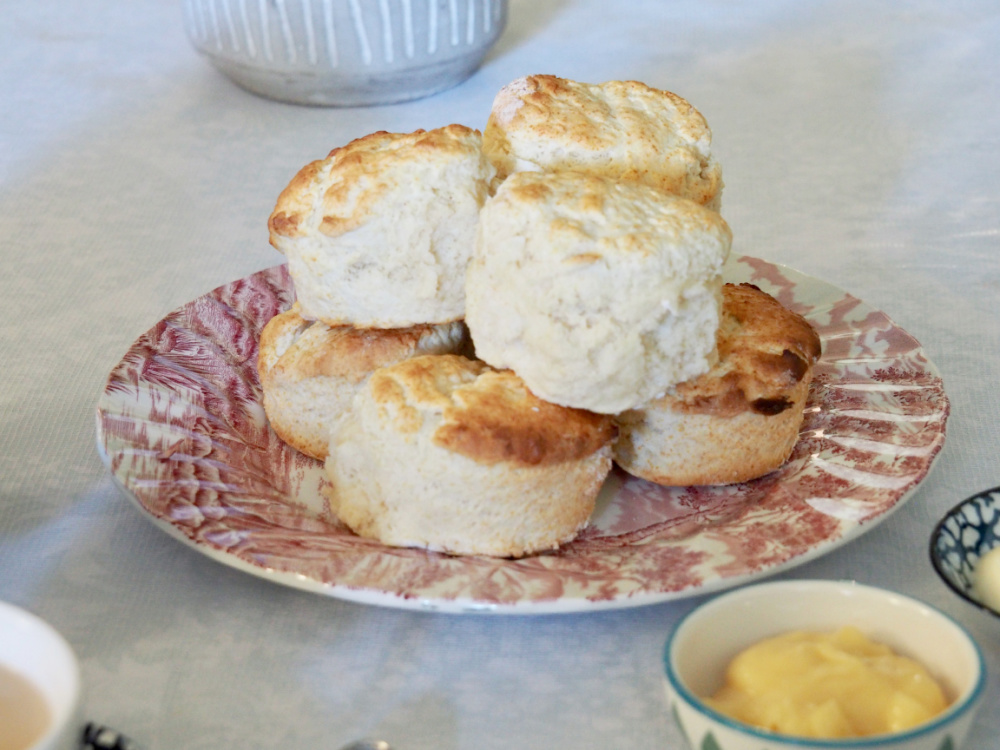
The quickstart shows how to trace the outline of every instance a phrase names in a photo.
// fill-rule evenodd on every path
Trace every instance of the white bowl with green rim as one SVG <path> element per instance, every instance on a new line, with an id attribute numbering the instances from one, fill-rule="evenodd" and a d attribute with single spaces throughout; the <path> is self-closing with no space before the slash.
<path id="1" fill-rule="evenodd" d="M 738 589 L 707 601 L 680 620 L 665 645 L 664 662 L 667 700 L 671 712 L 693 750 L 959 750 L 971 726 L 984 693 L 986 681 L 985 663 L 978 645 L 962 626 L 940 611 L 908 596 L 852 582 L 806 580 L 765 583 Z M 726 667 L 737 654 L 761 640 L 795 630 L 829 632 L 844 626 L 854 626 L 869 638 L 923 664 L 942 687 L 951 705 L 942 713 L 925 723 L 902 732 L 847 739 L 815 739 L 776 733 L 738 722 L 709 707 L 702 698 L 713 694 L 723 685 Z"/>

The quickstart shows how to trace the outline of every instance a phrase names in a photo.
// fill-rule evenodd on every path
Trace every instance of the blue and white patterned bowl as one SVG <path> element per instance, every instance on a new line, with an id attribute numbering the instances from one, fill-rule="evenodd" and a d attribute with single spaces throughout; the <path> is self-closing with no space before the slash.
<path id="1" fill-rule="evenodd" d="M 451 88 L 472 75 L 506 26 L 508 0 L 184 0 L 185 29 L 193 46 L 233 81 L 251 92 L 276 100 L 320 106 L 354 106 L 389 103 L 416 99 Z"/>
<path id="2" fill-rule="evenodd" d="M 985 692 L 986 676 L 982 652 L 967 631 L 952 618 L 917 600 L 892 592 L 851 582 L 812 580 L 789 580 L 744 587 L 709 600 L 681 619 L 668 640 L 664 651 L 665 685 L 669 708 L 692 750 L 959 750 L 966 737 Z M 727 665 L 738 653 L 759 640 L 793 630 L 830 631 L 846 625 L 853 625 L 872 639 L 921 662 L 941 684 L 951 703 L 944 713 L 923 724 L 903 732 L 848 739 L 812 739 L 775 733 L 737 722 L 709 707 L 700 696 L 713 694 L 722 684 Z"/>
<path id="3" fill-rule="evenodd" d="M 994 548 L 1000 546 L 1000 486 L 976 494 L 953 507 L 937 524 L 932 533 L 930 543 L 930 556 L 933 567 L 944 582 L 963 599 L 991 614 L 1000 617 L 1000 613 L 979 600 L 973 586 L 975 568 L 981 557 Z"/>

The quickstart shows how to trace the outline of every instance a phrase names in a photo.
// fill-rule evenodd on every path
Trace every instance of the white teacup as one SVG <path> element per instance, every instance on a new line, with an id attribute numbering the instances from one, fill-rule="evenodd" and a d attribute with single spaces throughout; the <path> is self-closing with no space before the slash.
<path id="1" fill-rule="evenodd" d="M 80 731 L 78 711 L 80 699 L 80 679 L 78 662 L 71 648 L 62 636 L 44 621 L 20 608 L 0 601 L 0 701 L 6 701 L 8 709 L 13 703 L 13 711 L 0 706 L 0 750 L 69 750 L 78 746 Z M 39 718 L 33 707 L 39 700 L 43 703 L 38 731 L 32 726 Z"/>

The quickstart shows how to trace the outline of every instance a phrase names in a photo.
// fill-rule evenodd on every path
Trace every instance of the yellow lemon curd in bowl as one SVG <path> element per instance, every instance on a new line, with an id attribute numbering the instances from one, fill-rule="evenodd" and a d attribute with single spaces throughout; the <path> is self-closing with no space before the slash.
<path id="1" fill-rule="evenodd" d="M 871 641 L 857 628 L 847 626 L 830 633 L 794 631 L 758 642 L 736 656 L 728 666 L 723 687 L 704 701 L 712 708 L 738 721 L 783 734 L 825 739 L 859 737 L 902 731 L 929 720 L 949 706 L 943 690 L 923 665 L 907 657 L 896 654 L 886 645 Z"/>

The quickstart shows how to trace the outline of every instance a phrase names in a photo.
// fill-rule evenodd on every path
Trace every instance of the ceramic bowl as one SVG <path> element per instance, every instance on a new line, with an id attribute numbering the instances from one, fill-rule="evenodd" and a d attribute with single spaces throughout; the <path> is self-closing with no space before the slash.
<path id="1" fill-rule="evenodd" d="M 506 26 L 508 0 L 184 0 L 184 25 L 192 45 L 228 77 L 247 90 L 272 99 L 301 104 L 329 106 L 357 106 L 414 100 L 450 88 L 472 75 Z"/>
<path id="2" fill-rule="evenodd" d="M 971 725 L 985 688 L 985 667 L 981 651 L 966 631 L 952 619 L 923 603 L 895 593 L 850 582 L 822 581 L 792 581 L 760 584 L 739 589 L 710 600 L 687 615 L 669 636 L 664 655 L 666 693 L 670 710 L 693 750 L 958 750 Z M 793 630 L 830 631 L 845 625 L 854 625 L 870 638 L 923 663 L 940 683 L 953 703 L 941 716 L 906 732 L 843 740 L 820 740 L 777 734 L 737 722 L 708 707 L 698 696 L 713 694 L 723 683 L 726 666 L 736 654 L 759 640 Z"/>
<path id="3" fill-rule="evenodd" d="M 980 600 L 973 586 L 975 568 L 980 558 L 992 549 L 1000 545 L 1000 486 L 976 494 L 953 507 L 938 523 L 931 534 L 930 547 L 930 558 L 935 571 L 952 590 L 965 600 L 991 614 L 1000 617 L 1000 613 Z"/>
<path id="4" fill-rule="evenodd" d="M 80 679 L 78 662 L 71 648 L 62 636 L 48 624 L 31 613 L 8 603 L 0 602 L 0 664 L 5 671 L 20 676 L 37 690 L 47 705 L 50 720 L 44 734 L 26 750 L 74 750 L 79 746 L 80 724 L 79 714 L 80 692 Z"/>

